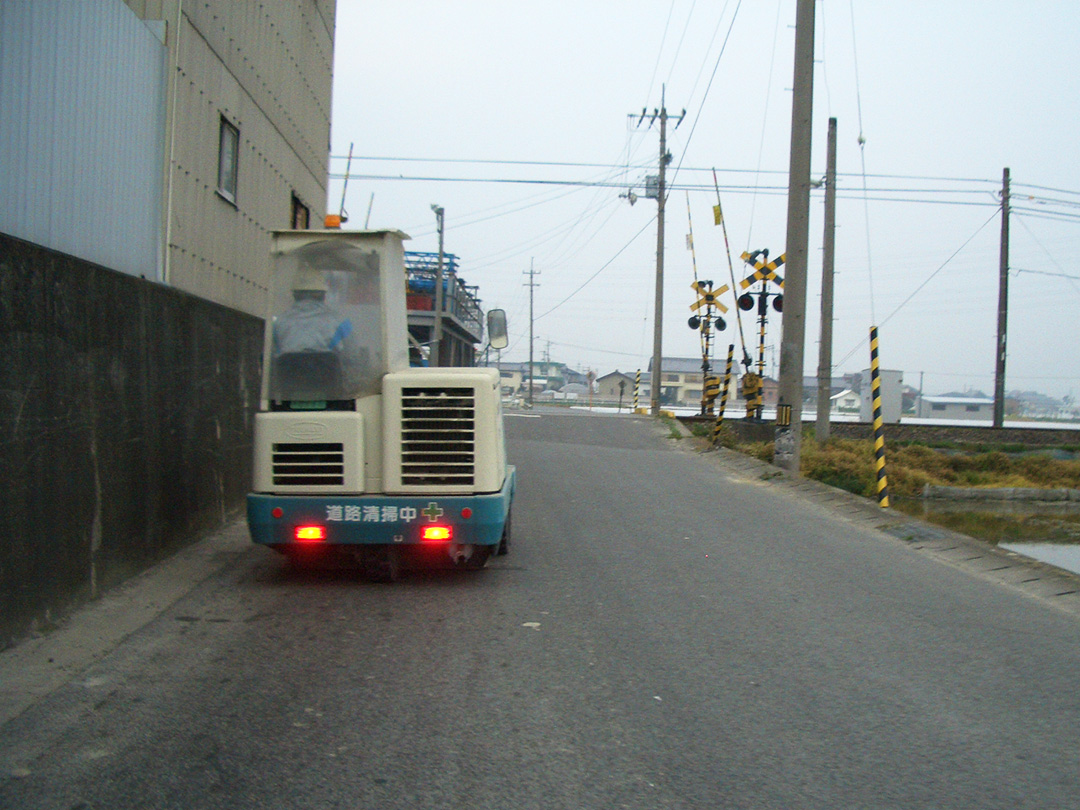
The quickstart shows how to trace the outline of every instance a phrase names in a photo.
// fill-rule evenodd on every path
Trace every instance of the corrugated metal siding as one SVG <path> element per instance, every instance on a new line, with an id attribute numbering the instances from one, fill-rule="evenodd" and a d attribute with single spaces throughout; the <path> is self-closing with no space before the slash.
<path id="1" fill-rule="evenodd" d="M 134 275 L 160 279 L 160 204 L 163 184 L 166 48 L 121 0 L 4 0 L 0 5 L 0 190 L 0 231 Z"/>

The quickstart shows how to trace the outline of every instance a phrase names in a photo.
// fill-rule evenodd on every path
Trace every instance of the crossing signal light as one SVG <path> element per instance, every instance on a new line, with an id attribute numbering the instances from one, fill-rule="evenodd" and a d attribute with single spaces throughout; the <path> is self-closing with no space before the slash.
<path id="1" fill-rule="evenodd" d="M 738 305 L 741 310 L 745 311 L 749 311 L 753 309 L 754 304 L 752 296 L 748 293 L 745 293 L 738 298 Z"/>
<path id="2" fill-rule="evenodd" d="M 715 328 L 719 331 L 724 331 L 726 328 L 726 324 L 725 320 L 721 317 L 717 317 L 715 321 Z"/>
<path id="3" fill-rule="evenodd" d="M 700 318 L 697 316 L 691 316 L 688 320 L 688 324 L 690 328 L 696 330 L 700 328 L 701 322 Z"/>
<path id="4" fill-rule="evenodd" d="M 778 295 L 774 297 L 772 305 L 777 312 L 783 312 L 783 295 Z"/>

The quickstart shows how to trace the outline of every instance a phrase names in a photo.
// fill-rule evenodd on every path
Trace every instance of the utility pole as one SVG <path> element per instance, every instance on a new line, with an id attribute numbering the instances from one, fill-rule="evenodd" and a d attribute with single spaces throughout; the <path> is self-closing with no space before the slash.
<path id="1" fill-rule="evenodd" d="M 443 301 L 444 227 L 444 209 L 440 206 L 433 204 L 431 207 L 437 217 L 438 237 L 438 258 L 435 285 L 435 313 L 429 363 L 433 367 L 441 366 L 441 353 Z"/>
<path id="2" fill-rule="evenodd" d="M 830 118 L 828 123 L 827 162 L 825 185 L 825 198 L 821 312 L 818 376 L 817 408 L 815 426 L 815 434 L 818 442 L 828 441 L 830 430 L 832 353 L 832 334 L 835 245 L 837 119 Z"/>
<path id="3" fill-rule="evenodd" d="M 660 135 L 659 158 L 656 270 L 654 309 L 654 331 L 650 410 L 652 417 L 658 417 L 660 408 L 660 396 L 662 377 L 662 340 L 664 253 L 667 151 L 666 146 L 666 130 L 667 114 L 663 89 L 660 113 Z"/>
<path id="4" fill-rule="evenodd" d="M 800 461 L 806 283 L 808 258 L 810 177 L 812 121 L 815 0 L 798 0 L 796 14 L 795 55 L 789 177 L 786 254 L 788 270 L 785 283 L 777 415 L 774 446 L 774 464 L 798 475 Z"/>
<path id="5" fill-rule="evenodd" d="M 666 88 L 662 87 L 661 109 L 655 109 L 650 119 L 650 127 L 658 118 L 660 125 L 659 166 L 656 197 L 658 205 L 657 226 L 656 276 L 654 310 L 654 334 L 650 389 L 651 405 L 650 411 L 653 416 L 659 416 L 660 396 L 662 377 L 662 327 L 665 218 L 666 194 L 666 167 L 671 158 L 666 145 L 666 126 L 669 117 L 666 108 Z M 643 109 L 638 120 L 639 127 L 648 114 L 647 109 Z M 685 109 L 677 118 L 676 129 L 685 117 Z M 637 198 L 629 191 L 626 196 L 632 204 Z M 647 184 L 646 196 L 652 197 L 651 187 Z"/>
<path id="6" fill-rule="evenodd" d="M 993 427 L 1003 428 L 1005 399 L 1005 376 L 1007 332 L 1008 286 L 1009 245 L 1010 193 L 1010 170 L 1006 167 L 1003 171 L 1001 235 L 999 261 L 999 292 L 997 326 L 997 341 Z"/>
<path id="7" fill-rule="evenodd" d="M 527 273 L 529 280 L 527 284 L 529 290 L 529 360 L 528 381 L 527 400 L 530 407 L 533 405 L 533 387 L 534 368 L 533 364 L 534 350 L 534 290 L 537 285 L 534 277 L 540 273 L 534 270 L 533 259 L 530 259 L 530 267 Z"/>

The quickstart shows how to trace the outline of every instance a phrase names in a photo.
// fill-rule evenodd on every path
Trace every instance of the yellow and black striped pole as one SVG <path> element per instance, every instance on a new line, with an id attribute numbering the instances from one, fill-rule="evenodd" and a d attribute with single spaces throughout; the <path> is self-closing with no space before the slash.
<path id="1" fill-rule="evenodd" d="M 705 412 L 707 416 L 712 416 L 714 412 L 715 402 L 720 393 L 721 385 L 721 381 L 720 377 L 710 374 L 706 379 L 704 390 L 705 402 Z"/>
<path id="2" fill-rule="evenodd" d="M 636 373 L 633 397 L 633 410 L 636 415 L 639 407 L 639 395 L 641 379 L 641 371 L 639 368 Z"/>
<path id="3" fill-rule="evenodd" d="M 879 368 L 878 337 L 877 326 L 872 326 L 870 330 L 871 358 L 871 376 L 873 411 L 874 445 L 877 495 L 880 508 L 889 508 L 885 462 Z"/>
<path id="4" fill-rule="evenodd" d="M 761 386 L 761 377 L 752 371 L 747 370 L 742 377 L 743 396 L 745 401 L 746 409 L 746 420 L 750 421 L 757 418 L 758 396 Z"/>
<path id="5" fill-rule="evenodd" d="M 734 344 L 729 344 L 729 348 L 727 356 L 725 372 L 723 380 L 721 397 L 716 420 L 712 434 L 712 443 L 717 444 L 722 425 L 728 397 L 733 363 Z"/>
<path id="6" fill-rule="evenodd" d="M 755 419 L 761 420 L 763 412 L 763 393 L 765 374 L 765 361 L 767 314 L 767 295 L 763 289 L 759 302 L 759 350 L 757 368 L 758 366 L 758 385 L 755 400 Z"/>

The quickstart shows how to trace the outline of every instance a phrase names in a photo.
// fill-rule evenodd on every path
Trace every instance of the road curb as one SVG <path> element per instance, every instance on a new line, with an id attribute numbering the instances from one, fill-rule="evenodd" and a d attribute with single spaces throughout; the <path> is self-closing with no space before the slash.
<path id="1" fill-rule="evenodd" d="M 234 562 L 251 547 L 245 517 L 237 516 L 221 529 L 111 590 L 98 599 L 86 604 L 67 617 L 57 629 L 27 639 L 0 653 L 0 726 L 21 715 L 34 703 L 67 683 L 201 584 Z"/>

